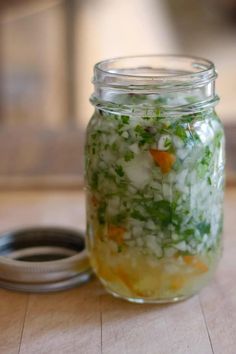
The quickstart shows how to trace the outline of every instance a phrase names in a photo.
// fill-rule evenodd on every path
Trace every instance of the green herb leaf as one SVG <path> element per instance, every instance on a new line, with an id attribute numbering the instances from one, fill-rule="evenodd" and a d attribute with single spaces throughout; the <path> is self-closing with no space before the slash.
<path id="1" fill-rule="evenodd" d="M 202 222 L 197 225 L 197 229 L 198 229 L 202 237 L 203 236 L 206 234 L 209 234 L 211 229 L 211 225 L 208 223 Z"/>
<path id="2" fill-rule="evenodd" d="M 214 143 L 215 147 L 220 148 L 221 146 L 221 144 L 223 136 L 223 131 L 218 131 L 220 132 L 217 132 L 214 138 Z"/>
<path id="3" fill-rule="evenodd" d="M 208 146 L 204 149 L 204 155 L 199 164 L 197 167 L 197 172 L 199 177 L 202 178 L 203 178 L 209 169 L 210 164 L 212 159 L 212 152 L 210 150 Z"/>
<path id="4" fill-rule="evenodd" d="M 179 137 L 182 141 L 186 142 L 187 141 L 189 137 L 186 130 L 183 126 L 179 125 L 178 125 L 175 130 L 174 134 Z"/>
<path id="5" fill-rule="evenodd" d="M 173 211 L 172 213 L 172 207 L 170 202 L 165 200 L 160 200 L 162 201 L 154 201 L 153 203 L 148 205 L 146 209 L 152 219 L 161 222 L 162 226 L 166 226 L 170 223 L 171 223 Z"/>
<path id="6" fill-rule="evenodd" d="M 152 130 L 148 130 L 148 127 L 145 128 L 139 125 L 137 125 L 134 130 L 135 130 L 136 134 L 137 132 L 140 138 L 141 138 L 139 143 L 141 144 L 139 145 L 149 144 L 153 144 L 155 141 L 155 134 L 150 131 Z"/>
<path id="7" fill-rule="evenodd" d="M 125 221 L 127 217 L 127 213 L 125 212 L 121 212 L 115 215 L 111 218 L 112 224 L 116 225 L 120 225 L 121 224 Z"/>
<path id="8" fill-rule="evenodd" d="M 170 139 L 166 139 L 164 143 L 164 147 L 167 149 L 171 149 L 170 148 L 172 145 L 172 141 Z"/>
<path id="9" fill-rule="evenodd" d="M 97 189 L 98 185 L 98 179 L 99 177 L 98 172 L 93 172 L 91 178 L 91 188 L 93 189 Z"/>
<path id="10" fill-rule="evenodd" d="M 124 156 L 124 160 L 127 161 L 129 161 L 133 159 L 134 157 L 134 152 L 130 151 L 127 151 Z"/>
<path id="11" fill-rule="evenodd" d="M 118 149 L 117 144 L 114 142 L 111 146 L 111 150 L 113 151 L 117 151 Z"/>
<path id="12" fill-rule="evenodd" d="M 184 231 L 183 234 L 184 238 L 187 239 L 190 237 L 192 237 L 194 234 L 194 229 L 188 229 Z"/>
<path id="13" fill-rule="evenodd" d="M 146 221 L 147 217 L 143 215 L 137 210 L 133 210 L 130 215 L 131 215 L 132 218 L 142 221 Z"/>
<path id="14" fill-rule="evenodd" d="M 99 223 L 103 225 L 104 223 L 105 225 L 105 216 L 106 212 L 107 204 L 106 202 L 102 202 L 99 207 L 97 211 L 97 214 Z"/>
<path id="15" fill-rule="evenodd" d="M 129 124 L 130 117 L 128 116 L 121 116 L 121 121 L 122 119 L 123 124 Z"/>
<path id="16" fill-rule="evenodd" d="M 123 246 L 122 245 L 118 245 L 117 252 L 120 253 L 122 252 L 123 248 Z"/>
<path id="17" fill-rule="evenodd" d="M 125 176 L 124 175 L 124 171 L 122 166 L 121 165 L 117 165 L 115 168 L 115 171 L 117 174 L 118 175 L 121 177 Z"/>

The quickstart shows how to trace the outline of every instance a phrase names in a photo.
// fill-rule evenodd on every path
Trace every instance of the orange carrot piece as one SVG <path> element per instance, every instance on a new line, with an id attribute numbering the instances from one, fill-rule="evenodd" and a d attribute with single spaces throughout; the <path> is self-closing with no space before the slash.
<path id="1" fill-rule="evenodd" d="M 163 174 L 169 173 L 172 167 L 172 166 L 176 160 L 176 157 L 172 154 L 168 152 L 155 149 L 150 149 L 149 151 L 153 158 L 155 162 L 160 168 Z"/>
<path id="2" fill-rule="evenodd" d="M 95 207 L 99 206 L 98 205 L 98 201 L 97 198 L 93 195 L 91 198 L 92 205 Z"/>
<path id="3" fill-rule="evenodd" d="M 112 271 L 111 267 L 109 267 L 106 263 L 102 263 L 104 262 L 100 259 L 98 257 L 96 260 L 96 268 L 98 276 L 99 276 L 105 279 L 105 280 L 113 282 L 114 280 L 115 275 L 114 274 Z"/>
<path id="4" fill-rule="evenodd" d="M 113 225 L 109 225 L 108 228 L 108 237 L 119 245 L 121 245 L 123 242 L 123 236 L 126 230 L 124 227 L 121 227 Z"/>
<path id="5" fill-rule="evenodd" d="M 179 275 L 179 276 L 177 275 L 175 276 L 171 279 L 171 289 L 175 290 L 179 290 L 183 287 L 185 283 L 185 279 L 184 277 Z"/>
<path id="6" fill-rule="evenodd" d="M 184 258 L 183 259 L 185 263 L 189 265 L 193 264 L 196 257 L 197 256 L 186 255 L 182 257 Z"/>
<path id="7" fill-rule="evenodd" d="M 132 275 L 120 267 L 116 267 L 118 268 L 115 271 L 115 273 L 122 282 L 131 292 L 134 296 L 142 296 L 146 297 L 147 295 L 145 292 L 141 291 L 136 288 L 137 276 Z"/>
<path id="8" fill-rule="evenodd" d="M 193 256 L 187 255 L 182 257 L 184 258 L 183 259 L 186 264 L 190 265 L 195 269 L 201 272 L 206 272 L 208 271 L 208 267 L 205 263 L 200 260 L 199 260 L 197 256 Z"/>
<path id="9" fill-rule="evenodd" d="M 134 291 L 133 287 L 134 283 L 133 285 L 134 280 L 132 279 L 131 278 L 128 273 L 124 271 L 121 267 L 118 266 L 116 270 L 115 269 L 115 273 L 119 278 L 129 289 L 130 290 L 133 292 Z"/>
<path id="10" fill-rule="evenodd" d="M 194 268 L 199 271 L 203 273 L 208 271 L 208 266 L 204 263 L 198 260 L 194 265 Z"/>

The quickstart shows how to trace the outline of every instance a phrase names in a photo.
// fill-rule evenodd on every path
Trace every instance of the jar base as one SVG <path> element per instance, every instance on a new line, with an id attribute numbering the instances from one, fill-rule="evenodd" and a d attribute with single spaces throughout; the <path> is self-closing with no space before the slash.
<path id="1" fill-rule="evenodd" d="M 104 287 L 107 292 L 111 295 L 115 297 L 132 303 L 141 304 L 167 304 L 179 302 L 186 300 L 197 294 L 195 294 L 171 297 L 172 298 L 156 299 L 152 299 L 138 298 L 134 298 L 126 296 L 119 294 L 108 288 L 103 284 Z"/>

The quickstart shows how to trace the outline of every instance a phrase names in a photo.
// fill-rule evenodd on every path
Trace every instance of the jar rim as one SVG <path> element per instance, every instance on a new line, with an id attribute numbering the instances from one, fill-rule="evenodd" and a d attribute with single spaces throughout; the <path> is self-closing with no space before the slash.
<path id="1" fill-rule="evenodd" d="M 95 64 L 94 69 L 94 76 L 93 83 L 97 85 L 113 87 L 123 87 L 127 86 L 137 88 L 141 86 L 156 86 L 160 87 L 178 86 L 178 87 L 182 86 L 196 85 L 201 86 L 215 79 L 217 76 L 214 63 L 210 60 L 195 56 L 174 54 L 152 54 L 150 55 L 126 56 L 113 58 L 101 61 Z"/>

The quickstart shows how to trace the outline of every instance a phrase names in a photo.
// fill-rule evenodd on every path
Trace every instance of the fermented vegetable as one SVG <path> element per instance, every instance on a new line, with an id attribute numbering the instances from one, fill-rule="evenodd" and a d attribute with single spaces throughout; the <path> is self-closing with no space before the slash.
<path id="1" fill-rule="evenodd" d="M 89 212 L 88 213 L 89 231 L 92 235 L 91 247 L 92 261 L 97 273 L 110 288 L 128 297 L 165 298 L 175 295 L 182 296 L 193 293 L 199 282 L 204 284 L 214 268 L 220 252 L 220 239 L 222 224 L 223 148 L 223 132 L 221 124 L 214 112 L 206 112 L 173 118 L 158 116 L 153 117 L 116 114 L 97 110 L 88 129 L 89 133 L 86 149 L 87 162 L 86 167 Z"/>

